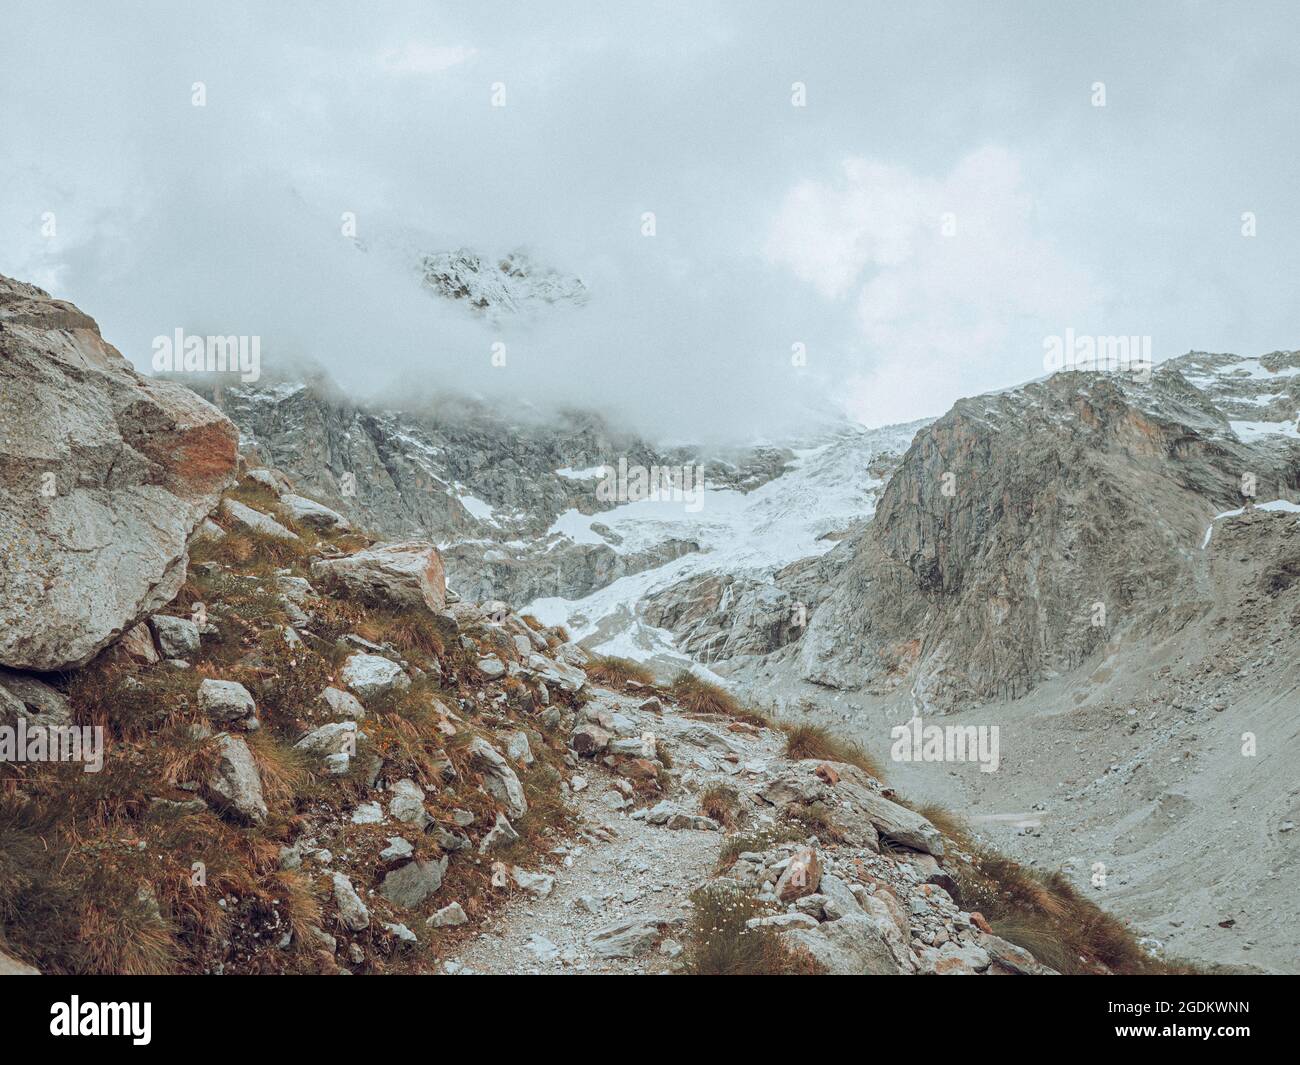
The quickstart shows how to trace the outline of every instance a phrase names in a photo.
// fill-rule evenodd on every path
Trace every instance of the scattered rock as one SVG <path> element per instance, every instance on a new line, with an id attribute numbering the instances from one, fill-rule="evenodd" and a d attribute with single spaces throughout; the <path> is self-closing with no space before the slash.
<path id="1" fill-rule="evenodd" d="M 164 615 L 154 615 L 149 618 L 149 625 L 163 658 L 188 660 L 196 656 L 200 649 L 200 633 L 198 627 L 192 620 Z"/>
<path id="2" fill-rule="evenodd" d="M 368 909 L 355 890 L 349 878 L 343 874 L 334 873 L 332 879 L 334 897 L 339 910 L 340 917 L 345 926 L 354 932 L 363 930 L 369 926 L 370 918 Z"/>
<path id="3" fill-rule="evenodd" d="M 312 565 L 312 575 L 337 581 L 352 594 L 368 602 L 404 608 L 424 608 L 440 612 L 446 604 L 445 574 L 440 554 L 434 544 L 418 541 L 382 543 L 344 558 L 319 560 Z"/>
<path id="4" fill-rule="evenodd" d="M 340 673 L 340 678 L 346 685 L 363 698 L 367 699 L 380 696 L 394 689 L 404 690 L 410 686 L 410 678 L 397 664 L 386 658 L 371 654 L 360 653 L 349 656 Z"/>
<path id="5" fill-rule="evenodd" d="M 243 739 L 222 732 L 217 738 L 219 761 L 206 785 L 214 804 L 256 825 L 264 823 L 269 813 L 263 796 L 260 777 L 251 753 Z"/>
<path id="6" fill-rule="evenodd" d="M 298 541 L 299 537 L 275 519 L 236 500 L 228 498 L 222 501 L 221 508 L 223 514 L 251 532 L 284 541 Z"/>
<path id="7" fill-rule="evenodd" d="M 437 911 L 427 919 L 427 925 L 434 927 L 456 927 L 468 923 L 468 918 L 459 902 L 453 902 Z"/>
<path id="8" fill-rule="evenodd" d="M 205 678 L 200 684 L 198 691 L 198 701 L 201 708 L 215 724 L 239 723 L 248 728 L 248 723 L 257 721 L 257 709 L 253 697 L 241 683 Z"/>

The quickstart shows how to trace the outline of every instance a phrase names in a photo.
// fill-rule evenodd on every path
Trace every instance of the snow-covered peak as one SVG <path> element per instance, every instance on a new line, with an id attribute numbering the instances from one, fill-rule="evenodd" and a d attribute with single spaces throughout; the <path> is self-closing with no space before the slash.
<path id="1" fill-rule="evenodd" d="M 490 316 L 501 314 L 517 314 L 545 306 L 566 305 L 580 306 L 588 300 L 587 285 L 579 278 L 536 263 L 525 253 L 517 251 L 495 260 L 463 248 L 458 250 L 423 255 L 419 263 L 419 275 L 423 286 L 448 299 L 464 301 L 473 311 Z"/>

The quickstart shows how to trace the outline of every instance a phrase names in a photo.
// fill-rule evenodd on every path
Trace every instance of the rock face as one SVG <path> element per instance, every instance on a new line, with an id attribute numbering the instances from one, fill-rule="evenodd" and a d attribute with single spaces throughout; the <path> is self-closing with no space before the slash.
<path id="1" fill-rule="evenodd" d="M 102 338 L 94 321 L 69 303 L 53 299 L 39 289 L 0 276 L 0 545 L 0 665 L 46 671 L 83 665 L 130 626 L 175 597 L 185 576 L 187 539 L 234 480 L 238 431 L 220 412 L 180 385 L 143 378 Z"/>
<path id="2" fill-rule="evenodd" d="M 920 432 L 882 496 L 876 515 L 851 545 L 839 581 L 813 616 L 799 650 L 803 678 L 834 687 L 868 686 L 882 692 L 907 684 L 921 708 L 940 711 L 956 704 L 1019 697 L 1053 674 L 1072 668 L 1111 639 L 1153 635 L 1180 621 L 1167 607 L 1175 591 L 1192 584 L 1192 559 L 1212 515 L 1241 504 L 1244 474 L 1253 476 L 1260 499 L 1287 497 L 1297 488 L 1294 441 L 1260 444 L 1183 376 L 1175 359 L 1143 381 L 1118 374 L 1066 372 L 1010 391 L 959 401 L 946 416 Z"/>
<path id="3" fill-rule="evenodd" d="M 342 558 L 322 560 L 313 565 L 312 572 L 315 577 L 336 581 L 352 594 L 365 601 L 409 609 L 426 608 L 433 611 L 441 610 L 446 605 L 446 584 L 442 561 L 437 548 L 428 542 L 383 543 Z"/>

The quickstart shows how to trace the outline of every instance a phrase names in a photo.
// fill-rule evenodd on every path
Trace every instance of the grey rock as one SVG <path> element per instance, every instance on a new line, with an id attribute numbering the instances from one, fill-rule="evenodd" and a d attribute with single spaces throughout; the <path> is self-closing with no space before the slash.
<path id="1" fill-rule="evenodd" d="M 506 807 L 505 811 L 510 818 L 517 819 L 526 814 L 528 807 L 522 785 L 514 771 L 503 756 L 483 738 L 476 736 L 467 747 L 471 762 L 483 775 L 485 788 Z"/>
<path id="2" fill-rule="evenodd" d="M 344 720 L 357 721 L 363 720 L 366 716 L 364 707 L 352 694 L 331 686 L 324 689 L 320 697 L 331 715 Z"/>
<path id="3" fill-rule="evenodd" d="M 100 334 L 94 320 L 69 303 L 54 299 L 35 287 L 0 276 L 0 366 L 5 367 L 0 407 L 4 460 L 0 465 L 0 544 L 10 545 L 0 566 L 0 666 L 24 670 L 53 671 L 83 666 L 127 629 L 175 598 L 186 576 L 188 538 L 234 480 L 238 431 L 221 413 L 180 384 L 143 377 Z"/>
<path id="4" fill-rule="evenodd" d="M 200 633 L 197 625 L 188 618 L 181 618 L 164 615 L 154 615 L 149 618 L 149 626 L 157 642 L 162 658 L 189 660 L 200 651 Z"/>
<path id="5" fill-rule="evenodd" d="M 280 496 L 280 502 L 292 521 L 326 531 L 337 529 L 342 530 L 349 530 L 352 526 L 343 515 L 332 509 L 307 498 L 293 494 L 287 493 Z"/>
<path id="6" fill-rule="evenodd" d="M 456 927 L 468 923 L 468 918 L 459 902 L 453 902 L 437 911 L 427 919 L 426 924 L 433 927 Z"/>
<path id="7" fill-rule="evenodd" d="M 300 539 L 297 535 L 272 517 L 234 499 L 224 499 L 221 504 L 222 514 L 249 531 L 275 539 L 287 541 L 294 541 Z"/>
<path id="8" fill-rule="evenodd" d="M 355 932 L 363 930 L 369 926 L 370 918 L 368 909 L 355 890 L 349 878 L 343 874 L 335 873 L 332 877 L 333 893 L 342 921 L 346 927 Z"/>
<path id="9" fill-rule="evenodd" d="M 241 683 L 205 678 L 200 684 L 198 691 L 199 706 L 214 723 L 223 724 L 256 720 L 257 710 L 253 697 Z"/>
<path id="10" fill-rule="evenodd" d="M 260 777 L 251 753 L 243 739 L 223 733 L 217 736 L 219 759 L 211 777 L 206 782 L 209 795 L 214 804 L 244 820 L 257 824 L 264 823 L 269 813 L 263 796 Z"/>
<path id="11" fill-rule="evenodd" d="M 635 957 L 648 951 L 658 937 L 660 925 L 667 923 L 662 917 L 651 915 L 643 915 L 624 918 L 603 926 L 591 933 L 587 941 L 590 950 L 598 957 L 610 959 Z"/>
<path id="12" fill-rule="evenodd" d="M 819 925 L 816 929 L 798 928 L 780 933 L 788 946 L 807 950 L 829 975 L 895 975 L 902 972 L 875 924 L 863 914 L 849 914 L 837 920 Z"/>
<path id="13" fill-rule="evenodd" d="M 436 546 L 426 541 L 407 541 L 396 543 L 382 543 L 344 558 L 319 560 L 312 565 L 312 575 L 338 582 L 352 594 L 368 602 L 397 607 L 441 611 L 446 604 L 446 584 L 442 560 Z"/>
<path id="14" fill-rule="evenodd" d="M 396 663 L 377 655 L 357 653 L 347 659 L 340 673 L 340 679 L 350 688 L 364 699 L 380 696 L 394 689 L 404 689 L 410 687 L 410 678 Z"/>
<path id="15" fill-rule="evenodd" d="M 414 908 L 439 889 L 448 863 L 447 856 L 435 861 L 414 860 L 386 874 L 379 888 L 380 894 L 395 904 L 407 908 Z"/>

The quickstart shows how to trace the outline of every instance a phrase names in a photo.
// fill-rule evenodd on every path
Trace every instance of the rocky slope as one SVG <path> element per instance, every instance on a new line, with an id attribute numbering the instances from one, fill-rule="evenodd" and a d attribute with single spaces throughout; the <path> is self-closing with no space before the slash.
<path id="1" fill-rule="evenodd" d="M 812 618 L 798 655 L 804 678 L 831 686 L 907 690 L 923 712 L 941 711 L 957 704 L 1014 698 L 1096 654 L 1108 641 L 1152 638 L 1185 622 L 1185 610 L 1206 607 L 1196 602 L 1194 569 L 1211 515 L 1242 504 L 1244 483 L 1262 499 L 1294 496 L 1300 484 L 1300 448 L 1292 438 L 1239 434 L 1212 394 L 1193 385 L 1181 371 L 1200 364 L 1176 361 L 1159 366 L 1148 383 L 1118 375 L 1066 373 L 1013 390 L 962 401 L 917 437 L 882 495 L 875 518 L 856 538 L 836 586 Z M 1277 379 L 1289 390 L 1300 380 L 1300 356 L 1275 357 Z"/>
<path id="2" fill-rule="evenodd" d="M 722 713 L 693 711 L 671 691 L 626 678 L 617 692 L 588 682 L 586 651 L 499 603 L 470 604 L 446 586 L 438 551 L 428 543 L 375 544 L 355 533 L 341 515 L 300 495 L 275 472 L 255 468 L 201 525 L 180 595 L 83 669 L 51 678 L 0 672 L 0 707 L 7 723 L 97 725 L 106 733 L 102 771 L 6 761 L 0 800 L 0 938 L 5 966 L 22 971 L 125 973 L 583 971 L 697 971 L 719 950 L 708 909 L 721 897 L 747 914 L 736 941 L 765 944 L 762 965 L 813 973 L 1041 974 L 1052 971 L 952 897 L 958 886 L 944 862 L 971 861 L 926 818 L 891 800 L 874 776 L 835 759 L 791 759 L 779 731 Z M 1100 957 L 1071 960 L 1101 972 Z"/>

